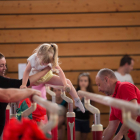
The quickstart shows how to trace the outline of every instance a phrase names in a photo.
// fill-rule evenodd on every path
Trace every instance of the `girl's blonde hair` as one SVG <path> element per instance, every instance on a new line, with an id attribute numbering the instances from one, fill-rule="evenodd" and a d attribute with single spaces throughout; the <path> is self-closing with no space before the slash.
<path id="1" fill-rule="evenodd" d="M 58 47 L 55 43 L 47 44 L 49 43 L 46 43 L 42 44 L 37 48 L 34 50 L 34 53 L 38 53 L 37 54 L 40 58 L 43 63 L 52 63 L 52 67 L 54 70 L 57 65 L 58 67 Z M 53 56 L 53 62 L 52 59 L 52 54 Z"/>

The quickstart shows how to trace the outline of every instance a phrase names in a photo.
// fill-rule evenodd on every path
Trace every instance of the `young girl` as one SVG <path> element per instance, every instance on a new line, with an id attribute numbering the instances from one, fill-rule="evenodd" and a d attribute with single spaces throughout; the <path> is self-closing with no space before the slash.
<path id="1" fill-rule="evenodd" d="M 75 89 L 70 81 L 71 80 L 66 79 L 65 75 L 63 71 L 60 67 L 58 63 L 58 48 L 56 44 L 49 44 L 45 43 L 41 45 L 36 49 L 35 48 L 35 53 L 27 59 L 28 63 L 23 76 L 22 86 L 19 88 L 26 88 L 27 78 L 28 80 L 29 74 L 32 75 L 42 70 L 47 67 L 51 68 L 50 69 L 50 70 L 45 76 L 40 79 L 35 83 L 36 85 L 45 84 L 55 85 L 64 86 L 64 89 L 69 88 L 70 88 L 70 90 L 69 94 L 71 95 L 75 102 L 75 106 L 79 107 L 82 112 L 85 112 L 85 110 L 82 103 L 81 102 L 80 98 L 79 98 Z M 52 71 L 54 71 L 58 72 L 58 76 L 53 74 Z"/>
<path id="2" fill-rule="evenodd" d="M 74 108 L 75 114 L 76 115 L 75 122 L 76 138 L 76 140 L 86 140 L 87 138 L 87 136 L 90 131 L 89 120 L 90 116 L 90 112 L 87 110 L 85 110 L 85 113 L 82 113 L 78 108 Z M 93 92 L 92 85 L 90 77 L 88 73 L 81 73 L 78 78 L 78 85 L 76 90 L 78 91 L 79 90 L 91 92 Z M 81 98 L 82 103 L 84 104 L 84 98 Z"/>

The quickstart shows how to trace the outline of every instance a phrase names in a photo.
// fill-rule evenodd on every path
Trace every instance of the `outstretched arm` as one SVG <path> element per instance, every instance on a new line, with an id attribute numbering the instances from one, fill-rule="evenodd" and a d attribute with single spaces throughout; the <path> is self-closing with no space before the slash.
<path id="1" fill-rule="evenodd" d="M 29 76 L 30 86 L 31 86 L 42 77 L 48 72 L 52 69 L 50 67 L 46 67 L 45 69 L 31 76 Z"/>
<path id="2" fill-rule="evenodd" d="M 109 123 L 107 127 L 104 131 L 103 133 L 102 140 L 112 140 L 112 138 L 114 135 L 117 129 L 120 122 L 119 120 L 112 120 L 114 121 L 109 121 Z"/>
<path id="3" fill-rule="evenodd" d="M 26 86 L 29 76 L 29 74 L 31 70 L 31 65 L 29 61 L 24 72 L 22 82 L 22 86 L 21 84 L 20 88 L 26 88 Z"/>
<path id="4" fill-rule="evenodd" d="M 32 95 L 36 95 L 40 96 L 41 95 L 40 91 L 32 89 L 16 89 L 12 88 L 6 89 L 1 89 L 0 87 L 0 102 L 8 102 L 6 103 L 11 102 L 16 102 L 32 96 Z"/>

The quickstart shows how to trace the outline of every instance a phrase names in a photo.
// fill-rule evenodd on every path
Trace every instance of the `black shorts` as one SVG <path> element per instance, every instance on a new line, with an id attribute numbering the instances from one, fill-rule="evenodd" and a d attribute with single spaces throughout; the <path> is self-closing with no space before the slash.
<path id="1" fill-rule="evenodd" d="M 77 120 L 76 118 L 75 123 L 75 129 L 76 131 L 80 131 L 82 133 L 89 133 L 91 131 L 89 125 L 89 120 Z"/>

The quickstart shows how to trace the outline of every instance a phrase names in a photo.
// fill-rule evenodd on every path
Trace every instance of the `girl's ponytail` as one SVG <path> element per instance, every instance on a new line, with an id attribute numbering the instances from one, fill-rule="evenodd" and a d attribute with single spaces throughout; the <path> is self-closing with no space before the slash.
<path id="1" fill-rule="evenodd" d="M 51 44 L 52 49 L 53 47 L 54 52 L 53 59 L 54 57 L 53 67 L 54 69 L 57 65 L 58 67 L 58 46 L 56 44 L 52 43 Z"/>

